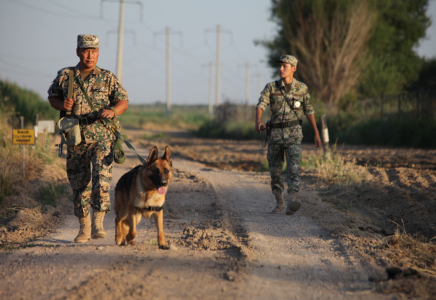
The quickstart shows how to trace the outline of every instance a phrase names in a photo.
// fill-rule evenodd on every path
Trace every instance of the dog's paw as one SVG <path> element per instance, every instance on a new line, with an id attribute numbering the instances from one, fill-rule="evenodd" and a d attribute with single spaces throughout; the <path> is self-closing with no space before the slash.
<path id="1" fill-rule="evenodd" d="M 127 241 L 124 240 L 116 240 L 116 244 L 119 246 L 125 246 L 125 242 Z"/>
<path id="2" fill-rule="evenodd" d="M 159 245 L 159 249 L 165 250 L 169 250 L 171 248 L 169 246 L 165 245 Z"/>
<path id="3" fill-rule="evenodd" d="M 135 246 L 138 244 L 133 240 L 132 240 L 127 243 L 130 245 Z"/>

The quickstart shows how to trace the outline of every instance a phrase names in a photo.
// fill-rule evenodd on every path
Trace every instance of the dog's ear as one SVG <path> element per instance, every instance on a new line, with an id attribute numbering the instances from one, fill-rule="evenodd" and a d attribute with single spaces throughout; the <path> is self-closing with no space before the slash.
<path id="1" fill-rule="evenodd" d="M 172 164 L 171 153 L 170 148 L 167 146 L 166 145 L 164 156 L 163 154 L 162 159 L 167 161 L 172 168 Z"/>
<path id="2" fill-rule="evenodd" d="M 156 146 L 154 146 L 151 150 L 149 154 L 148 161 L 147 159 L 147 164 L 149 165 L 151 164 L 158 159 L 158 150 Z"/>

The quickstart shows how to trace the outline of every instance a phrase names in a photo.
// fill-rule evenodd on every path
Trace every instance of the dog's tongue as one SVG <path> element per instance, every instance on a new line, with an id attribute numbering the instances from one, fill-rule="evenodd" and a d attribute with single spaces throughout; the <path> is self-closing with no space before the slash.
<path id="1" fill-rule="evenodd" d="M 166 193 L 166 188 L 163 186 L 159 187 L 158 190 L 159 194 L 163 195 L 164 194 Z"/>

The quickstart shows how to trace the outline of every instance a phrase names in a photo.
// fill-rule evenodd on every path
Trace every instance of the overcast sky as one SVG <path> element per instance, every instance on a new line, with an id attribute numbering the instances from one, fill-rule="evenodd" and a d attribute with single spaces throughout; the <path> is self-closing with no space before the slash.
<path id="1" fill-rule="evenodd" d="M 175 34 L 171 36 L 171 91 L 173 104 L 207 104 L 209 92 L 209 61 L 216 61 L 216 26 L 220 24 L 223 31 L 221 38 L 221 102 L 227 98 L 241 102 L 245 100 L 245 63 L 250 63 L 250 104 L 256 104 L 259 91 L 266 83 L 273 80 L 271 70 L 266 63 L 267 52 L 263 47 L 254 45 L 253 41 L 257 39 L 270 39 L 275 33 L 275 24 L 269 21 L 270 0 L 147 0 L 132 1 L 126 0 L 124 29 L 123 84 L 129 94 L 131 103 L 140 104 L 166 100 L 166 78 L 165 27 L 169 26 L 173 32 L 181 32 L 182 36 Z M 39 93 L 45 99 L 47 90 L 59 69 L 77 64 L 78 60 L 75 52 L 77 35 L 85 33 L 97 34 L 100 39 L 100 55 L 98 66 L 116 72 L 117 34 L 120 7 L 116 0 L 0 0 L 0 78 L 9 80 Z M 417 51 L 421 56 L 436 57 L 436 2 L 431 0 L 429 13 L 434 23 L 427 33 L 427 40 L 423 40 Z M 137 2 L 143 3 L 141 20 L 141 6 Z M 215 73 L 214 69 L 214 86 L 215 90 Z"/>

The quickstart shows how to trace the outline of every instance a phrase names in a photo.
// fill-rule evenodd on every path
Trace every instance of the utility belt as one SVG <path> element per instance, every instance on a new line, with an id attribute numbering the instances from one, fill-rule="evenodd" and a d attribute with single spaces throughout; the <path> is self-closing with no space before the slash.
<path id="1" fill-rule="evenodd" d="M 261 129 L 262 131 L 266 129 L 266 138 L 265 142 L 262 143 L 262 146 L 265 147 L 269 137 L 271 134 L 271 130 L 273 129 L 284 128 L 293 127 L 298 125 L 302 126 L 303 121 L 299 119 L 298 120 L 288 121 L 289 122 L 275 123 L 271 123 L 271 121 L 269 119 L 266 123 L 265 128 L 261 127 Z"/>
<path id="2" fill-rule="evenodd" d="M 68 145 L 76 145 L 80 144 L 82 140 L 81 131 L 80 126 L 87 126 L 92 124 L 100 120 L 100 118 L 94 117 L 88 117 L 80 118 L 70 115 L 70 117 L 63 117 L 58 121 L 57 125 L 63 138 L 62 143 L 66 143 Z"/>
<path id="3" fill-rule="evenodd" d="M 271 130 L 272 129 L 282 128 L 293 127 L 298 125 L 302 126 L 302 120 L 293 120 L 295 121 L 291 121 L 280 123 L 270 123 Z"/>
<path id="4" fill-rule="evenodd" d="M 79 123 L 81 126 L 85 126 L 90 125 L 96 122 L 101 120 L 100 118 L 96 117 L 85 117 L 83 118 L 78 118 L 79 122 Z"/>

